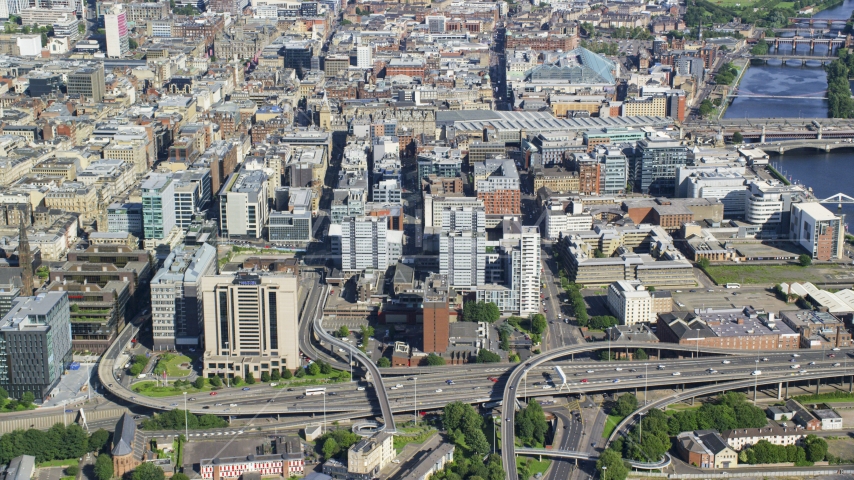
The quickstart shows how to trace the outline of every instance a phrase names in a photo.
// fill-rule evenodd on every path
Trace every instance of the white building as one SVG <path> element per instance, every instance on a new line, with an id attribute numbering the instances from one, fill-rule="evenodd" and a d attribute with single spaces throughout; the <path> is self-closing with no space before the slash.
<path id="1" fill-rule="evenodd" d="M 204 376 L 217 375 L 229 377 L 240 376 L 244 378 L 251 372 L 258 379 L 262 373 L 285 368 L 292 370 L 300 367 L 298 329 L 299 281 L 294 273 L 240 271 L 233 274 L 207 275 L 202 278 L 205 351 L 202 359 Z"/>
<path id="2" fill-rule="evenodd" d="M 620 152 L 620 149 L 614 149 L 605 149 L 605 151 L 597 154 L 600 165 L 600 193 L 603 195 L 618 195 L 626 193 L 626 187 L 628 179 L 628 158 Z"/>
<path id="3" fill-rule="evenodd" d="M 104 16 L 104 20 L 106 39 L 108 57 L 121 58 L 128 54 L 129 50 L 129 39 L 126 12 L 121 4 L 103 4 L 106 6 Z"/>
<path id="4" fill-rule="evenodd" d="M 512 258 L 514 266 L 512 289 L 518 289 L 519 294 L 520 315 L 539 313 L 539 308 L 541 285 L 541 244 L 539 228 L 535 226 L 523 226 L 521 232 L 520 247 L 517 255 Z"/>
<path id="5" fill-rule="evenodd" d="M 372 46 L 357 46 L 356 49 L 357 64 L 357 68 L 364 69 L 372 68 L 373 64 L 372 51 Z"/>
<path id="6" fill-rule="evenodd" d="M 649 293 L 640 282 L 622 280 L 613 283 L 609 286 L 607 298 L 609 308 L 620 321 L 622 325 L 633 325 L 639 323 L 652 322 L 656 321 L 652 306 L 652 299 Z"/>
<path id="7" fill-rule="evenodd" d="M 180 246 L 170 253 L 151 281 L 150 288 L 154 350 L 174 350 L 178 346 L 198 346 L 202 331 L 203 309 L 201 289 L 202 276 L 216 273 L 217 254 L 215 248 L 205 243 L 200 246 Z"/>
<path id="8" fill-rule="evenodd" d="M 803 201 L 807 196 L 802 186 L 784 185 L 777 181 L 767 180 L 765 181 L 754 181 L 750 183 L 745 212 L 745 220 L 750 223 L 771 228 L 785 222 L 788 229 L 788 221 L 787 217 L 791 209 L 791 204 Z"/>
<path id="9" fill-rule="evenodd" d="M 392 260 L 389 255 L 389 240 L 387 219 L 384 217 L 356 216 L 343 217 L 341 224 L 341 237 L 340 246 L 343 271 L 361 271 L 367 269 L 385 271 L 391 263 L 396 263 L 397 258 Z"/>
<path id="10" fill-rule="evenodd" d="M 268 183 L 266 174 L 260 170 L 254 170 L 248 171 L 242 170 L 229 176 L 219 193 L 220 205 L 220 225 L 221 235 L 227 237 L 239 236 L 237 237 L 262 238 L 263 229 L 267 222 L 268 217 L 267 192 Z"/>
<path id="11" fill-rule="evenodd" d="M 844 258 L 844 229 L 842 217 L 835 215 L 822 205 L 816 202 L 792 203 L 791 210 L 791 222 L 789 230 L 790 238 L 806 250 L 812 258 L 824 261 Z"/>
<path id="12" fill-rule="evenodd" d="M 475 190 L 479 193 L 486 193 L 507 190 L 520 190 L 520 181 L 517 169 L 513 160 L 504 158 L 506 159 L 487 159 L 482 162 L 477 162 L 473 164 L 474 174 Z"/>
<path id="13" fill-rule="evenodd" d="M 545 218 L 545 228 L 546 238 L 553 239 L 558 239 L 561 233 L 565 234 L 572 231 L 586 231 L 592 229 L 593 219 L 592 215 L 586 214 L 580 214 L 576 215 L 570 214 L 557 207 L 547 211 Z"/>
<path id="14" fill-rule="evenodd" d="M 384 179 L 373 185 L 372 192 L 372 201 L 379 203 L 401 203 L 402 197 L 402 188 L 398 179 Z"/>
<path id="15" fill-rule="evenodd" d="M 20 56 L 39 56 L 42 50 L 41 37 L 40 35 L 16 35 L 16 43 L 20 51 Z"/>
<path id="16" fill-rule="evenodd" d="M 470 230 L 455 230 L 442 233 L 439 238 L 439 273 L 447 276 L 450 285 L 456 288 L 470 289 L 485 283 L 486 256 L 486 234 Z"/>
<path id="17" fill-rule="evenodd" d="M 843 419 L 838 413 L 831 409 L 817 409 L 812 412 L 815 417 L 821 420 L 821 430 L 839 430 L 843 428 Z"/>
<path id="18" fill-rule="evenodd" d="M 163 173 L 150 173 L 141 185 L 142 195 L 142 206 L 144 238 L 149 240 L 165 238 L 176 224 L 175 214 L 174 183 L 171 175 Z"/>

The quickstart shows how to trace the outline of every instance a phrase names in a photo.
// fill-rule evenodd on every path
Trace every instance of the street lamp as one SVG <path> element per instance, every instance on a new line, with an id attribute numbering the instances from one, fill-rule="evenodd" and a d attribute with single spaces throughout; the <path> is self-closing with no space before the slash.
<path id="1" fill-rule="evenodd" d="M 188 439 L 188 423 L 187 402 L 187 392 L 183 392 L 185 408 L 185 443 Z"/>
<path id="2" fill-rule="evenodd" d="M 418 416 L 417 401 L 417 377 L 412 377 L 413 381 L 415 382 L 414 385 L 414 406 L 415 418 L 414 422 L 417 427 Z"/>
<path id="3" fill-rule="evenodd" d="M 755 378 L 754 381 L 754 397 L 753 401 L 755 407 L 756 404 L 757 393 L 758 385 L 758 365 L 759 361 L 757 358 L 755 361 L 755 368 L 753 374 Z"/>
<path id="4" fill-rule="evenodd" d="M 607 466 L 603 466 L 602 468 L 603 468 L 602 480 L 606 480 L 607 478 Z"/>

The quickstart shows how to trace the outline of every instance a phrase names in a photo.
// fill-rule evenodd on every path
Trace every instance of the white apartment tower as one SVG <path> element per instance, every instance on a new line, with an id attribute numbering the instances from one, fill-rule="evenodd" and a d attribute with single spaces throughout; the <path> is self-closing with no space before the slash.
<path id="1" fill-rule="evenodd" d="M 370 269 L 385 271 L 388 267 L 390 262 L 387 227 L 387 218 L 381 217 L 358 216 L 360 217 L 344 217 L 341 224 L 341 246 L 342 270 L 347 271 Z"/>
<path id="2" fill-rule="evenodd" d="M 357 68 L 364 69 L 372 68 L 373 64 L 372 51 L 372 46 L 357 46 L 356 49 Z"/>
<path id="3" fill-rule="evenodd" d="M 203 360 L 204 377 L 216 375 L 230 378 L 236 375 L 244 378 L 250 372 L 258 379 L 262 373 L 285 368 L 294 370 L 300 366 L 298 338 L 298 310 L 299 284 L 297 276 L 291 273 L 272 273 L 248 271 L 240 271 L 233 274 L 209 275 L 202 278 L 205 350 Z"/>
<path id="4" fill-rule="evenodd" d="M 121 4 L 107 4 L 104 15 L 104 20 L 107 49 L 107 56 L 113 58 L 121 58 L 128 54 L 129 50 L 129 38 L 126 14 Z"/>
<path id="5" fill-rule="evenodd" d="M 176 224 L 175 215 L 174 184 L 171 174 L 159 173 L 150 173 L 141 185 L 142 195 L 142 207 L 144 236 L 146 240 L 164 239 Z"/>
<path id="6" fill-rule="evenodd" d="M 514 269 L 513 288 L 518 288 L 519 295 L 520 315 L 539 313 L 539 308 L 541 285 L 541 263 L 540 234 L 537 226 L 523 226 L 520 241 L 518 268 Z M 514 278 L 518 271 L 518 279 Z"/>
<path id="7" fill-rule="evenodd" d="M 261 170 L 249 170 L 243 169 L 239 172 L 232 174 L 219 192 L 221 235 L 228 237 L 238 237 L 261 238 L 269 215 L 267 202 L 268 196 L 267 190 L 268 186 L 267 175 Z"/>

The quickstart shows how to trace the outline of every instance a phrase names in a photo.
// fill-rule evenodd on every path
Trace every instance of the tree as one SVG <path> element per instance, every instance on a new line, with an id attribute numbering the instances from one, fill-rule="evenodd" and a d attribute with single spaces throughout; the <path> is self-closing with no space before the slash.
<path id="1" fill-rule="evenodd" d="M 547 326 L 547 321 L 544 315 L 540 314 L 534 314 L 531 318 L 531 331 L 536 334 L 542 334 L 546 330 Z"/>
<path id="2" fill-rule="evenodd" d="M 233 377 L 231 382 L 232 386 L 239 386 L 243 381 L 242 377 L 238 375 L 233 376 Z"/>
<path id="3" fill-rule="evenodd" d="M 320 368 L 321 374 L 327 375 L 332 373 L 332 366 L 328 363 L 318 360 L 318 363 L 320 363 Z"/>
<path id="4" fill-rule="evenodd" d="M 308 372 L 307 373 L 312 376 L 316 376 L 316 375 L 320 374 L 320 366 L 316 363 L 318 362 L 314 362 L 307 367 Z"/>
<path id="5" fill-rule="evenodd" d="M 137 363 L 134 363 L 130 368 L 129 372 L 131 376 L 138 376 L 142 371 L 145 365 L 141 365 Z"/>
<path id="6" fill-rule="evenodd" d="M 252 385 L 256 383 L 256 380 L 254 376 L 253 372 L 249 371 L 251 372 L 247 372 L 246 377 L 246 382 L 248 385 Z"/>
<path id="7" fill-rule="evenodd" d="M 350 335 L 350 331 L 348 327 L 346 325 L 342 325 L 337 332 L 339 337 L 344 338 L 349 336 Z"/>
<path id="8" fill-rule="evenodd" d="M 211 386 L 214 387 L 221 387 L 222 385 L 222 379 L 218 376 L 213 376 L 208 380 Z"/>
<path id="9" fill-rule="evenodd" d="M 638 405 L 638 401 L 635 395 L 628 393 L 620 396 L 618 399 L 614 408 L 614 414 L 621 416 L 627 416 L 636 410 Z"/>
<path id="10" fill-rule="evenodd" d="M 303 368 L 298 368 L 295 373 L 294 376 L 297 378 L 301 378 L 305 377 L 306 373 L 305 369 Z"/>
<path id="11" fill-rule="evenodd" d="M 813 462 L 822 461 L 824 460 L 827 453 L 828 446 L 825 440 L 813 434 L 810 434 L 805 438 L 803 442 L 806 455 L 806 460 Z"/>
<path id="12" fill-rule="evenodd" d="M 164 480 L 165 476 L 164 472 L 161 468 L 154 464 L 149 462 L 146 462 L 141 464 L 133 471 L 132 480 Z"/>
<path id="13" fill-rule="evenodd" d="M 702 116 L 708 116 L 712 113 L 714 112 L 714 107 L 711 102 L 707 99 L 702 101 L 700 107 L 699 106 L 699 111 Z"/>
<path id="14" fill-rule="evenodd" d="M 476 363 L 496 363 L 501 361 L 501 357 L 497 354 L 488 350 L 481 348 L 477 355 L 476 359 Z"/>
<path id="15" fill-rule="evenodd" d="M 265 371 L 263 373 L 262 371 L 260 378 L 261 382 L 269 382 L 271 379 L 269 372 Z"/>
<path id="16" fill-rule="evenodd" d="M 600 478 L 610 480 L 624 480 L 628 474 L 628 469 L 624 463 L 619 452 L 609 448 L 604 451 L 596 463 L 596 467 L 600 475 Z M 607 474 L 602 473 L 607 469 Z"/>
<path id="17" fill-rule="evenodd" d="M 178 472 L 180 473 L 176 473 L 170 478 L 173 480 L 189 480 L 189 478 L 186 474 L 182 473 Z"/>
<path id="18" fill-rule="evenodd" d="M 272 381 L 277 381 L 281 379 L 281 376 L 279 370 L 275 369 L 273 370 L 272 371 L 270 377 Z"/>
<path id="19" fill-rule="evenodd" d="M 465 302 L 463 309 L 463 320 L 470 322 L 481 322 L 492 323 L 500 318 L 500 311 L 494 303 L 482 302 Z"/>
<path id="20" fill-rule="evenodd" d="M 431 353 L 426 357 L 425 362 L 427 366 L 444 366 L 446 363 L 444 358 L 434 353 Z"/>
<path id="21" fill-rule="evenodd" d="M 65 468 L 65 475 L 68 476 L 76 477 L 76 476 L 79 471 L 79 469 L 78 465 L 70 465 Z"/>
<path id="22" fill-rule="evenodd" d="M 135 40 L 131 38 L 132 39 L 128 39 L 129 47 L 130 50 L 135 50 L 138 48 L 138 44 Z"/>
<path id="23" fill-rule="evenodd" d="M 735 132 L 732 137 L 732 142 L 735 144 L 741 144 L 743 141 L 743 135 L 739 132 Z"/>
<path id="24" fill-rule="evenodd" d="M 705 270 L 706 269 L 710 266 L 710 262 L 708 258 L 704 257 L 701 257 L 697 262 L 698 267 Z"/>
<path id="25" fill-rule="evenodd" d="M 6 389 L 0 387 L 0 409 L 1 409 L 7 404 L 9 399 L 9 395 Z"/>
<path id="26" fill-rule="evenodd" d="M 94 468 L 95 477 L 99 480 L 110 480 L 113 476 L 114 471 L 112 459 L 108 453 L 102 453 L 97 456 Z"/>
<path id="27" fill-rule="evenodd" d="M 360 333 L 361 339 L 363 344 L 367 344 L 369 338 L 373 337 L 375 333 L 375 329 L 370 326 L 360 326 Z"/>
<path id="28" fill-rule="evenodd" d="M 634 358 L 636 360 L 648 360 L 649 357 L 643 349 L 637 349 L 635 353 Z"/>
<path id="29" fill-rule="evenodd" d="M 109 443 L 110 437 L 110 433 L 103 429 L 99 429 L 91 434 L 89 438 L 88 443 L 89 450 L 98 453 L 103 452 Z"/>
<path id="30" fill-rule="evenodd" d="M 605 258 L 605 254 L 604 253 L 601 249 L 598 248 L 594 250 L 594 258 Z"/>
<path id="31" fill-rule="evenodd" d="M 198 377 L 193 381 L 193 386 L 197 389 L 203 389 L 205 386 L 205 378 L 203 377 Z"/>
<path id="32" fill-rule="evenodd" d="M 811 265 L 812 261 L 812 257 L 806 254 L 801 254 L 798 258 L 798 262 L 800 266 L 805 267 L 807 267 Z"/>
<path id="33" fill-rule="evenodd" d="M 35 399 L 35 395 L 31 392 L 24 392 L 21 397 L 20 402 L 23 405 L 27 408 L 29 408 L 33 403 Z"/>
<path id="34" fill-rule="evenodd" d="M 326 459 L 332 458 L 339 450 L 338 444 L 334 438 L 329 438 L 324 441 L 322 449 L 323 454 Z"/>
<path id="35" fill-rule="evenodd" d="M 377 366 L 381 368 L 387 368 L 391 366 L 390 360 L 389 359 L 385 357 L 381 357 L 381 358 L 377 360 Z"/>
<path id="36" fill-rule="evenodd" d="M 86 26 L 84 23 L 80 23 L 79 25 L 78 23 L 78 33 L 82 35 L 83 34 L 86 32 Z"/>
<path id="37" fill-rule="evenodd" d="M 293 378 L 293 374 L 289 368 L 286 367 L 282 369 L 281 375 L 282 379 L 287 380 Z"/>

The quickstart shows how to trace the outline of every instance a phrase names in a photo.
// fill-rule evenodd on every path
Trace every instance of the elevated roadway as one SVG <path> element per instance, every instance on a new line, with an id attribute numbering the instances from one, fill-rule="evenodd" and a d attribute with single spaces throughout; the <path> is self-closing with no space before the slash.
<path id="1" fill-rule="evenodd" d="M 653 364 L 656 372 L 660 371 L 654 362 L 646 362 L 645 372 L 642 376 L 636 366 L 630 373 L 635 378 L 628 378 L 624 371 L 627 367 L 614 367 L 613 373 L 608 372 L 608 378 L 601 379 L 602 371 L 593 385 L 587 377 L 568 384 L 571 393 L 585 393 L 595 391 L 622 390 L 652 386 L 668 386 L 691 383 L 716 383 L 671 397 L 679 399 L 740 388 L 792 381 L 814 380 L 831 377 L 841 377 L 851 375 L 851 368 L 847 364 L 848 348 L 844 351 L 833 352 L 839 359 L 819 357 L 814 354 L 808 357 L 806 353 L 778 351 L 770 352 L 751 352 L 751 357 L 741 359 L 739 370 L 714 373 L 709 372 L 732 364 L 732 360 L 723 360 L 719 363 L 707 358 L 701 360 L 688 372 L 671 370 L 669 375 L 660 375 L 654 378 L 649 377 L 649 367 Z M 502 399 L 503 405 L 514 405 L 519 396 L 555 395 L 556 389 L 532 389 L 530 395 L 525 381 L 525 392 L 520 392 L 519 386 L 529 372 L 543 364 L 570 355 L 607 348 L 603 343 L 588 343 L 550 351 L 532 358 L 527 362 L 514 368 L 506 381 Z M 515 480 L 517 476 L 515 460 L 515 416 L 512 409 L 505 408 L 502 421 L 501 453 L 507 480 Z M 614 348 L 634 350 L 638 348 L 653 349 L 711 354 L 733 354 L 732 350 L 709 348 L 693 348 L 681 345 L 652 344 L 640 342 L 625 342 Z M 750 372 L 760 367 L 765 374 L 751 377 Z M 597 373 L 595 368 L 581 373 L 591 375 Z M 803 365 L 808 359 L 815 365 Z M 781 360 L 787 357 L 795 362 Z M 769 358 L 765 362 L 759 358 Z M 671 402 L 680 400 L 671 398 Z M 843 367 L 841 361 L 847 362 Z"/>
<path id="2" fill-rule="evenodd" d="M 545 449 L 525 448 L 517 448 L 516 453 L 522 455 L 542 456 L 556 458 L 562 458 L 580 460 L 597 460 L 599 455 L 595 453 L 573 451 Z M 631 460 L 626 460 L 633 468 L 643 470 L 652 470 L 663 469 L 670 465 L 672 460 L 669 454 L 665 454 L 664 458 L 657 462 L 643 462 Z"/>

